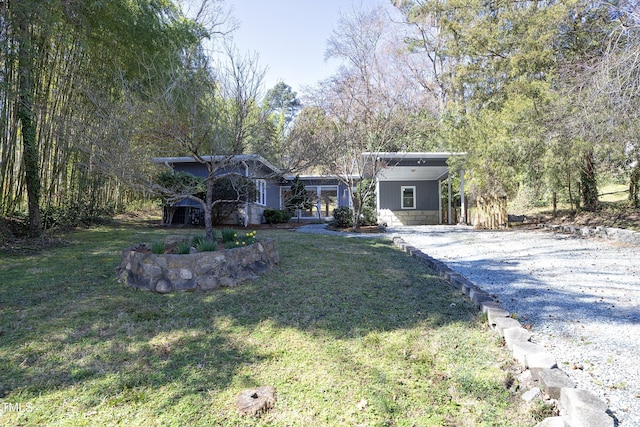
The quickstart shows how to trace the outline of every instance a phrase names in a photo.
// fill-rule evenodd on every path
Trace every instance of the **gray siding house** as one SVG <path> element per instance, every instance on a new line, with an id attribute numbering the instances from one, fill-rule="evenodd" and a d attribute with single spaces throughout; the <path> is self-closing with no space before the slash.
<path id="1" fill-rule="evenodd" d="M 376 161 L 375 176 L 365 177 L 376 180 L 376 209 L 379 223 L 390 226 L 443 224 L 443 209 L 448 209 L 448 222 L 452 224 L 452 199 L 449 163 L 449 157 L 461 155 L 454 153 L 393 153 L 379 152 L 362 154 L 369 162 Z M 216 176 L 235 174 L 251 179 L 255 182 L 257 192 L 255 200 L 246 200 L 230 222 L 237 225 L 261 224 L 264 220 L 263 214 L 266 209 L 284 209 L 294 176 L 286 176 L 276 167 L 259 155 L 238 155 L 229 157 L 207 156 L 204 160 L 220 164 L 216 169 Z M 304 183 L 306 192 L 312 200 L 311 207 L 294 213 L 294 219 L 330 221 L 334 208 L 351 205 L 350 190 L 335 177 L 323 175 L 300 175 L 299 179 Z M 172 211 L 170 224 L 196 224 L 201 222 L 201 207 L 196 203 L 186 198 L 164 208 Z M 207 166 L 190 157 L 167 157 L 153 159 L 154 163 L 167 166 L 173 171 L 187 172 L 205 178 L 208 173 Z M 459 222 L 465 222 L 464 179 L 461 173 L 461 217 Z M 448 206 L 443 206 L 442 188 L 445 180 L 448 184 Z"/>
<path id="2" fill-rule="evenodd" d="M 214 167 L 216 176 L 222 177 L 230 175 L 237 175 L 253 180 L 256 187 L 256 195 L 255 200 L 245 200 L 236 214 L 226 222 L 236 225 L 260 224 L 263 219 L 263 213 L 265 209 L 280 209 L 279 201 L 281 177 L 280 170 L 259 155 L 237 155 L 233 156 L 204 156 L 203 160 L 211 163 Z M 170 224 L 197 224 L 202 223 L 202 210 L 199 204 L 192 200 L 185 198 L 165 207 L 163 221 Z M 199 177 L 208 177 L 208 166 L 192 157 L 166 157 L 153 159 L 154 163 L 164 165 L 175 172 L 186 172 Z M 167 221 L 167 212 L 170 208 L 172 212 L 171 220 Z"/>

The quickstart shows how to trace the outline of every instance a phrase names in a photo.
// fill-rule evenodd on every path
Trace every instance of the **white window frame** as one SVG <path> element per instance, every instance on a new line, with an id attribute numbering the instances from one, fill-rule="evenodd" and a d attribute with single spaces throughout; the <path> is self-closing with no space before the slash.
<path id="1" fill-rule="evenodd" d="M 405 210 L 416 209 L 417 203 L 416 190 L 416 186 L 401 186 L 401 209 Z M 405 206 L 405 199 L 404 194 L 405 190 L 411 190 L 413 195 L 413 206 Z"/>
<path id="2" fill-rule="evenodd" d="M 256 198 L 255 203 L 264 206 L 266 206 L 267 202 L 266 200 L 267 196 L 267 181 L 263 179 L 258 179 L 255 181 L 256 189 Z"/>

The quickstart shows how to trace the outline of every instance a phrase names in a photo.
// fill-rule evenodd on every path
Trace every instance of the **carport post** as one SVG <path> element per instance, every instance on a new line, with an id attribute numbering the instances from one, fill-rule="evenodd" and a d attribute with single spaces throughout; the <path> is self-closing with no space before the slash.
<path id="1" fill-rule="evenodd" d="M 449 173 L 448 178 L 448 224 L 451 225 L 453 224 L 452 211 L 452 183 L 451 176 Z"/>
<path id="2" fill-rule="evenodd" d="M 460 175 L 460 185 L 461 207 L 461 211 L 460 224 L 466 224 L 466 208 L 465 193 L 464 170 L 461 170 Z"/>

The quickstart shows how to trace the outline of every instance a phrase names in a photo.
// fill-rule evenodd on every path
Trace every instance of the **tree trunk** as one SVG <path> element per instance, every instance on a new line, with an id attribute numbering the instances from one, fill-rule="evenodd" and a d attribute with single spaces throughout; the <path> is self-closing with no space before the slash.
<path id="1" fill-rule="evenodd" d="M 17 109 L 17 117 L 20 123 L 21 134 L 23 146 L 23 155 L 25 179 L 28 203 L 29 221 L 29 231 L 32 236 L 39 236 L 42 232 L 41 214 L 39 205 L 41 189 L 36 128 L 36 124 L 34 116 L 33 94 L 34 90 L 32 48 L 30 41 L 30 33 L 27 15 L 25 14 L 17 18 L 20 20 L 18 26 L 20 34 L 18 58 L 19 78 L 19 93 Z"/>
<path id="2" fill-rule="evenodd" d="M 571 182 L 571 177 L 569 173 L 568 176 L 568 193 L 570 205 L 570 211 L 573 212 L 574 210 L 574 201 L 572 193 Z"/>
<path id="3" fill-rule="evenodd" d="M 630 177 L 629 192 L 629 199 L 631 203 L 634 208 L 640 208 L 640 158 L 636 160 L 636 164 L 632 172 Z"/>
<path id="4" fill-rule="evenodd" d="M 598 204 L 598 195 L 596 175 L 596 170 L 594 162 L 594 155 L 592 151 L 588 151 L 584 156 L 584 162 L 581 169 L 580 182 L 580 189 L 583 207 L 586 211 L 593 212 L 597 210 Z"/>
<path id="5" fill-rule="evenodd" d="M 204 210 L 205 234 L 205 240 L 208 242 L 213 242 L 213 228 L 212 213 L 214 201 L 213 202 L 214 184 L 214 180 L 209 178 L 206 181 L 206 190 L 205 203 L 202 205 Z M 211 169 L 209 172 L 209 177 L 213 176 L 213 172 Z"/>
<path id="6" fill-rule="evenodd" d="M 353 202 L 353 230 L 357 230 L 359 228 L 360 224 L 360 217 L 362 210 L 362 204 L 360 195 L 356 192 L 356 197 L 354 197 Z"/>

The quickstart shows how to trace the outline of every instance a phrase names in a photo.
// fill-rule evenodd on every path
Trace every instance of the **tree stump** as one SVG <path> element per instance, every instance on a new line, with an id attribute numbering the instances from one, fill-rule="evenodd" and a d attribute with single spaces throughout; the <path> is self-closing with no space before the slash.
<path id="1" fill-rule="evenodd" d="M 253 416 L 258 416 L 272 408 L 276 400 L 275 393 L 275 388 L 272 386 L 263 386 L 256 388 L 248 389 L 243 391 L 238 394 L 235 400 L 235 405 L 237 409 L 242 415 Z"/>

